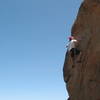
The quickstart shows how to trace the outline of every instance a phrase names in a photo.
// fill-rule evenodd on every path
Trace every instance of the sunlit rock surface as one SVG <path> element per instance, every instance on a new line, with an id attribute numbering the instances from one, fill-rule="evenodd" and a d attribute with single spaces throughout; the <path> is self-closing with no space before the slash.
<path id="1" fill-rule="evenodd" d="M 78 50 L 79 49 L 80 49 L 82 54 L 80 58 L 81 62 L 77 62 L 77 57 L 75 63 L 74 61 L 74 64 L 69 54 L 68 59 L 66 55 L 65 57 L 65 61 L 63 70 L 64 78 L 69 95 L 70 100 L 100 100 L 100 0 L 84 0 L 84 1 L 81 5 L 79 9 L 79 11 L 76 19 L 74 24 L 72 28 L 72 34 L 79 42 Z"/>

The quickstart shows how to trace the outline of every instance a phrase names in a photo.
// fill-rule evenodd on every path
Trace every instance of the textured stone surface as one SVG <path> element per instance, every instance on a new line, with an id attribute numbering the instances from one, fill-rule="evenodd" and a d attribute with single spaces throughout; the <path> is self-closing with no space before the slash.
<path id="1" fill-rule="evenodd" d="M 64 78 L 65 83 L 66 81 L 66 85 L 70 98 L 70 100 L 100 100 L 100 0 L 84 0 L 84 2 L 82 3 L 80 8 L 76 19 L 74 24 L 72 28 L 72 35 L 73 35 L 77 38 L 79 42 L 79 46 L 78 47 L 81 51 L 82 55 L 81 56 L 81 63 L 78 63 L 76 59 L 75 63 L 74 64 L 70 56 L 69 55 L 68 60 L 65 55 L 65 61 L 63 70 Z"/>

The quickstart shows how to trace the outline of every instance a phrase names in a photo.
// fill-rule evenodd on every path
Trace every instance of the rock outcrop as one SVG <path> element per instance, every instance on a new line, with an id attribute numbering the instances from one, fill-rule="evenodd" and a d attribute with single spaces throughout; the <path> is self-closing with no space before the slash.
<path id="1" fill-rule="evenodd" d="M 74 24 L 72 28 L 72 34 L 79 42 L 78 50 L 79 48 L 81 51 L 81 56 L 80 58 L 81 62 L 79 62 L 75 61 L 73 64 L 73 62 L 69 54 L 68 59 L 66 55 L 65 57 L 65 61 L 63 70 L 64 78 L 65 83 L 66 81 L 66 85 L 69 95 L 69 99 L 72 100 L 100 100 L 100 0 L 84 0 L 79 9 L 79 11 L 76 19 Z"/>

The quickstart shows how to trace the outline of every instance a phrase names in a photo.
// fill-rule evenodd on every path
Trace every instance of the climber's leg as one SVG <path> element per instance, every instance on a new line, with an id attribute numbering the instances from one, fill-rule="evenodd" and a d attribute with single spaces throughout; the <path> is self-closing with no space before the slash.
<path id="1" fill-rule="evenodd" d="M 80 54 L 80 50 L 76 48 L 75 49 L 75 54 L 78 55 Z"/>
<path id="2" fill-rule="evenodd" d="M 74 49 L 73 47 L 70 51 L 71 56 L 73 59 L 74 55 Z"/>
<path id="3" fill-rule="evenodd" d="M 70 100 L 70 98 L 66 99 L 69 100 Z"/>
<path id="4" fill-rule="evenodd" d="M 77 58 L 77 62 L 80 63 L 81 63 L 82 52 L 81 54 L 81 51 Z"/>

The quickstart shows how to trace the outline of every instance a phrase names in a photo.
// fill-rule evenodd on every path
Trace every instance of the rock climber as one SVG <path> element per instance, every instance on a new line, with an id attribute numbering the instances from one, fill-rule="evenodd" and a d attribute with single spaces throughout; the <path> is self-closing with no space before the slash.
<path id="1" fill-rule="evenodd" d="M 75 57 L 80 54 L 80 50 L 78 48 L 77 50 L 78 42 L 73 36 L 70 36 L 69 38 L 69 42 L 67 46 L 66 45 L 68 54 L 70 54 L 73 60 L 75 60 Z"/>

